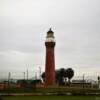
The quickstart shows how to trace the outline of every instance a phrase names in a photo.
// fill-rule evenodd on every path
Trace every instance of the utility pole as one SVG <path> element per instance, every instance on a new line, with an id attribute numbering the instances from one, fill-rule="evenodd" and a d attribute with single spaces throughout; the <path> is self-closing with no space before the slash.
<path id="1" fill-rule="evenodd" d="M 10 81 L 11 77 L 11 73 L 9 71 L 8 76 L 8 81 Z"/>
<path id="2" fill-rule="evenodd" d="M 35 72 L 35 80 L 37 80 L 37 72 Z"/>
<path id="3" fill-rule="evenodd" d="M 11 73 L 9 71 L 8 76 L 8 87 L 10 85 Z"/>
<path id="4" fill-rule="evenodd" d="M 27 81 L 28 79 L 28 68 L 26 72 L 27 74 Z"/>
<path id="5" fill-rule="evenodd" d="M 85 74 L 83 74 L 83 89 L 84 87 L 85 83 L 84 85 L 85 81 Z"/>
<path id="6" fill-rule="evenodd" d="M 25 81 L 25 72 L 23 72 L 23 75 Z"/>
<path id="7" fill-rule="evenodd" d="M 100 76 L 98 76 L 98 88 L 100 91 Z"/>
<path id="8" fill-rule="evenodd" d="M 39 72 L 40 78 L 41 80 L 41 67 L 39 67 Z"/>

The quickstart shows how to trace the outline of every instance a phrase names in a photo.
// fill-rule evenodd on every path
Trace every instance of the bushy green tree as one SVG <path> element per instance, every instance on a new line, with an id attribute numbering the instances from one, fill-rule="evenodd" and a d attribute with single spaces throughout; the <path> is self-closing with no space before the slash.
<path id="1" fill-rule="evenodd" d="M 66 76 L 68 79 L 69 84 L 71 79 L 74 75 L 74 70 L 72 68 L 68 68 L 67 70 L 66 68 Z"/>
<path id="2" fill-rule="evenodd" d="M 55 75 L 56 79 L 56 83 L 60 85 L 65 85 L 66 81 L 63 80 L 66 80 L 68 77 L 68 82 L 69 84 L 71 79 L 74 75 L 74 70 L 72 68 L 64 69 L 66 68 L 62 68 L 55 71 L 56 75 L 55 73 L 56 77 Z M 45 72 L 42 73 L 42 78 L 45 83 Z"/>

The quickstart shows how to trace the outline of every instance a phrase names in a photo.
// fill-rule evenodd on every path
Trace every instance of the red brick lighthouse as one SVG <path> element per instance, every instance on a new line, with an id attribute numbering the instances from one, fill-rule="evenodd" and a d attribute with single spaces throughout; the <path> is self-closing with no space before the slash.
<path id="1" fill-rule="evenodd" d="M 45 44 L 46 48 L 46 57 L 45 70 L 45 85 L 47 86 L 51 86 L 55 85 L 55 59 L 54 50 L 55 44 L 54 33 L 51 29 L 50 27 L 50 29 L 47 33 Z"/>

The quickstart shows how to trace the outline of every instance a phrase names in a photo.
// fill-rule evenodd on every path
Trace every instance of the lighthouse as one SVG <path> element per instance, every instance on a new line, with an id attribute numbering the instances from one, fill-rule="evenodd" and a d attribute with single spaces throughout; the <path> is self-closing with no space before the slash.
<path id="1" fill-rule="evenodd" d="M 46 56 L 45 69 L 45 85 L 48 86 L 54 86 L 55 84 L 55 56 L 54 52 L 55 44 L 55 40 L 54 33 L 51 29 L 51 27 L 47 33 L 45 44 L 46 48 Z"/>

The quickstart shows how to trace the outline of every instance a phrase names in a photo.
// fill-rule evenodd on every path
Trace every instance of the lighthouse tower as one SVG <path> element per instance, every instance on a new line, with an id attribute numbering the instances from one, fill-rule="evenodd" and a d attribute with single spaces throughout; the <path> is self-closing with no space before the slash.
<path id="1" fill-rule="evenodd" d="M 46 48 L 46 57 L 45 70 L 45 85 L 47 86 L 51 86 L 55 85 L 55 59 L 54 50 L 55 44 L 54 33 L 51 29 L 51 27 L 47 33 L 45 44 Z"/>

